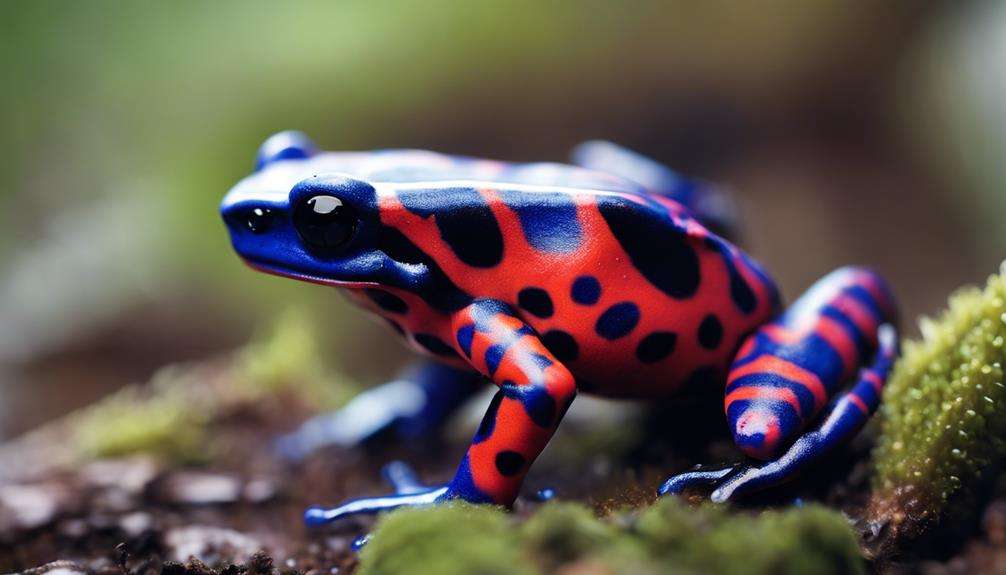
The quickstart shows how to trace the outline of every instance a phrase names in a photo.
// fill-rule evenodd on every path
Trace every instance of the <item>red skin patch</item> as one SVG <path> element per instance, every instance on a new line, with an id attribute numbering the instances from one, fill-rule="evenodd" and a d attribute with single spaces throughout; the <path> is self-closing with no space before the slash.
<path id="1" fill-rule="evenodd" d="M 823 406 L 827 399 L 827 393 L 824 386 L 816 374 L 783 359 L 769 355 L 764 355 L 753 361 L 730 371 L 730 382 L 750 374 L 765 373 L 774 373 L 784 378 L 802 385 L 813 395 L 815 403 L 814 414 Z"/>
<path id="2" fill-rule="evenodd" d="M 557 328 L 571 335 L 579 347 L 579 358 L 566 364 L 575 376 L 584 377 L 592 384 L 591 393 L 612 397 L 652 398 L 673 395 L 696 368 L 711 366 L 724 374 L 742 337 L 769 319 L 775 311 L 769 301 L 772 287 L 765 285 L 743 264 L 736 267 L 757 295 L 757 309 L 745 316 L 730 300 L 728 273 L 721 255 L 707 248 L 702 241 L 708 233 L 696 223 L 690 223 L 689 242 L 699 257 L 702 281 L 696 294 L 685 300 L 674 300 L 649 283 L 635 268 L 599 212 L 592 193 L 573 194 L 581 230 L 582 245 L 573 253 L 544 253 L 528 244 L 516 213 L 504 204 L 495 190 L 480 190 L 490 206 L 504 237 L 504 260 L 500 265 L 487 269 L 470 267 L 461 262 L 441 237 L 433 218 L 423 218 L 407 211 L 394 195 L 380 197 L 382 223 L 397 228 L 435 260 L 453 282 L 473 296 L 498 300 L 510 305 L 527 325 L 540 334 Z M 627 300 L 638 305 L 641 321 L 627 336 L 612 341 L 603 338 L 594 331 L 598 317 L 610 306 Z M 450 317 L 426 311 L 413 313 L 425 304 L 407 299 L 411 316 L 402 324 L 406 331 L 433 333 L 448 342 L 453 342 Z M 651 364 L 640 363 L 635 350 L 645 336 L 657 330 L 678 333 L 676 349 L 669 357 Z M 518 308 L 517 293 L 528 286 L 547 290 L 555 310 L 550 318 L 539 318 Z M 595 305 L 587 306 L 574 302 L 569 295 L 573 282 L 582 275 L 592 275 L 601 283 L 601 297 Z M 700 324 L 707 314 L 715 313 L 723 326 L 722 343 L 713 351 L 699 345 L 696 336 Z M 631 200 L 643 203 L 641 199 L 626 194 Z"/>

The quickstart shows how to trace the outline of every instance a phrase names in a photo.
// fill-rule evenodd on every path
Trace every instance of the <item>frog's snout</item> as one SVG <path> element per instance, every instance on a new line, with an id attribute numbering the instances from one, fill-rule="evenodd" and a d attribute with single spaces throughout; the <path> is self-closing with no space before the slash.
<path id="1" fill-rule="evenodd" d="M 242 206 L 225 210 L 223 218 L 233 233 L 250 233 L 256 235 L 265 234 L 271 230 L 279 216 L 278 211 L 273 208 L 264 206 Z"/>

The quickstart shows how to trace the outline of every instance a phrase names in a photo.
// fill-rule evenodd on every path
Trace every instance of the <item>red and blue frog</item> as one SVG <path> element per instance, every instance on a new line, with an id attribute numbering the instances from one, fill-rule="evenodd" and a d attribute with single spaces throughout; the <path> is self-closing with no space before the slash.
<path id="1" fill-rule="evenodd" d="M 551 437 L 578 393 L 651 400 L 722 386 L 726 418 L 737 447 L 751 458 L 747 465 L 689 471 L 669 478 L 659 489 L 662 496 L 698 486 L 712 489 L 712 500 L 727 501 L 787 481 L 856 433 L 878 406 L 881 389 L 897 353 L 895 301 L 884 281 L 870 270 L 848 266 L 826 275 L 789 308 L 782 309 L 775 283 L 758 263 L 731 243 L 731 215 L 717 188 L 684 180 L 664 166 L 607 142 L 589 142 L 574 151 L 574 165 L 547 163 L 517 164 L 413 150 L 338 153 L 320 152 L 302 133 L 284 132 L 269 138 L 259 150 L 255 173 L 236 184 L 220 207 L 237 253 L 256 270 L 341 289 L 352 300 L 383 319 L 425 359 L 401 378 L 363 393 L 338 412 L 316 418 L 280 443 L 290 457 L 299 457 L 326 443 L 353 445 L 382 430 L 413 438 L 431 433 L 488 379 L 498 389 L 450 483 L 424 487 L 405 466 L 388 467 L 395 494 L 352 500 L 332 509 L 310 508 L 304 517 L 313 526 L 356 514 L 457 500 L 511 506 L 526 474 Z"/>

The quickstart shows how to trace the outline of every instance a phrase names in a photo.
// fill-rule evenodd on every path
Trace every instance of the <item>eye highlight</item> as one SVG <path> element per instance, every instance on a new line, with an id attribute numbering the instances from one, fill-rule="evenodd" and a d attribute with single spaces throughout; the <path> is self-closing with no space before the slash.
<path id="1" fill-rule="evenodd" d="M 334 196 L 324 194 L 311 197 L 297 206 L 293 214 L 293 224 L 299 236 L 309 248 L 323 252 L 329 252 L 345 244 L 351 236 L 356 227 L 357 219 L 353 210 L 340 199 Z"/>

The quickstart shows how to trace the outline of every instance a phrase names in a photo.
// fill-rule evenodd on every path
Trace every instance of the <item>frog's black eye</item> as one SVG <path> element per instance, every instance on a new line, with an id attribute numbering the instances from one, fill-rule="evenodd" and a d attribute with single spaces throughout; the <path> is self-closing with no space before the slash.
<path id="1" fill-rule="evenodd" d="M 265 208 L 260 208 L 256 207 L 246 212 L 244 219 L 244 224 L 251 233 L 260 234 L 265 233 L 271 226 L 273 219 L 273 215 L 272 210 Z"/>
<path id="2" fill-rule="evenodd" d="M 349 240 L 357 224 L 357 219 L 354 211 L 339 198 L 329 195 L 316 195 L 299 204 L 293 214 L 293 224 L 302 240 L 311 248 L 324 252 L 328 252 L 339 247 Z"/>

